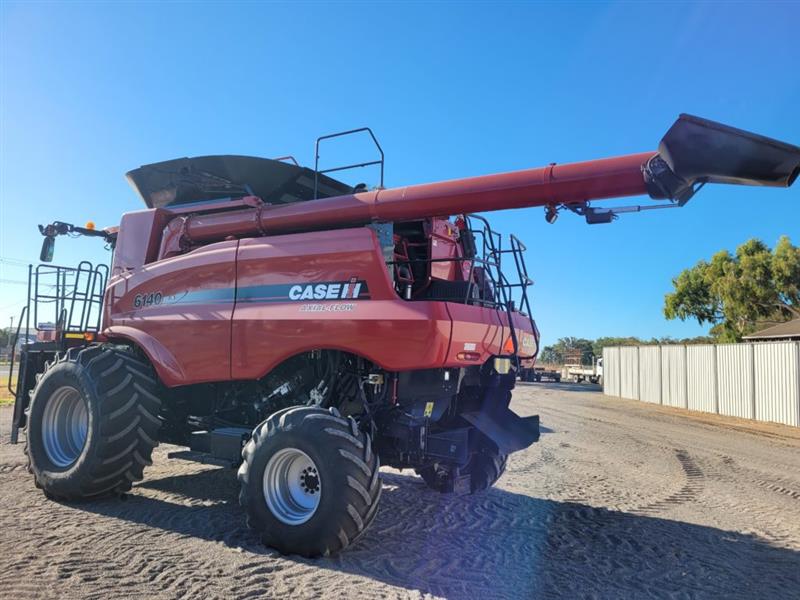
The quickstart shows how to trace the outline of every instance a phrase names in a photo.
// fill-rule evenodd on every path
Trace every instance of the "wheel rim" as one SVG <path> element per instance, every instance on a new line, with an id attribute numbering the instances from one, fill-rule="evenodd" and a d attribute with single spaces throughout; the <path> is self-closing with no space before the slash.
<path id="1" fill-rule="evenodd" d="M 46 405 L 42 421 L 42 439 L 45 452 L 50 461 L 58 467 L 63 468 L 68 467 L 76 461 L 83 451 L 86 441 L 88 430 L 88 413 L 85 401 L 80 393 L 76 388 L 69 386 L 64 386 L 57 389 L 51 396 Z"/>
<path id="2" fill-rule="evenodd" d="M 268 462 L 263 475 L 263 491 L 267 507 L 278 520 L 289 525 L 299 525 L 308 521 L 314 514 L 319 504 L 321 495 L 321 479 L 316 465 L 307 454 L 297 448 L 285 448 L 275 453 Z"/>

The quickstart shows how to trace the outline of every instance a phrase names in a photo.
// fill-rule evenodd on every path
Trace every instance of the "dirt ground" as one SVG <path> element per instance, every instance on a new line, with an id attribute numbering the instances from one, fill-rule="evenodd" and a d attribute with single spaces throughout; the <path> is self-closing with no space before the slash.
<path id="1" fill-rule="evenodd" d="M 543 429 L 541 442 L 511 457 L 507 473 L 490 492 L 470 497 L 448 497 L 429 491 L 413 473 L 384 470 L 384 490 L 377 519 L 366 535 L 350 550 L 335 558 L 314 561 L 282 556 L 260 545 L 244 524 L 232 471 L 167 459 L 168 446 L 159 447 L 144 480 L 128 496 L 66 506 L 45 500 L 25 470 L 22 445 L 8 445 L 10 407 L 0 408 L 0 596 L 11 599 L 44 598 L 393 598 L 674 597 L 800 598 L 800 430 L 711 417 L 696 418 L 663 408 L 605 397 L 587 386 L 520 384 L 513 402 L 520 414 L 541 414 Z"/>

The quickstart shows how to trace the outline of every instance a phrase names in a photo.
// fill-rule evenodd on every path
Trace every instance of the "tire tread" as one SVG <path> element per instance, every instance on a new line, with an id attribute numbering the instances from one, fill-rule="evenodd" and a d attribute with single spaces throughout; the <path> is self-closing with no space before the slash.
<path id="1" fill-rule="evenodd" d="M 257 426 L 242 452 L 243 461 L 239 468 L 238 477 L 241 485 L 239 499 L 247 514 L 248 527 L 260 534 L 262 541 L 286 554 L 299 554 L 306 557 L 327 556 L 337 553 L 358 540 L 366 531 L 376 516 L 381 492 L 378 456 L 371 450 L 371 440 L 368 434 L 361 431 L 354 419 L 342 417 L 335 409 L 326 409 L 315 407 L 299 406 L 279 411 Z M 263 502 L 260 475 L 250 482 L 250 472 L 261 447 L 275 436 L 301 428 L 304 436 L 321 444 L 330 455 L 341 457 L 341 466 L 346 472 L 345 488 L 338 491 L 343 503 L 340 513 L 329 517 L 336 520 L 327 535 L 313 538 L 289 540 L 274 533 L 249 506 L 252 500 Z"/>
<path id="2" fill-rule="evenodd" d="M 30 471 L 34 474 L 36 484 L 52 497 L 61 500 L 78 500 L 110 493 L 120 493 L 130 490 L 132 482 L 142 480 L 144 467 L 152 463 L 152 452 L 155 447 L 161 422 L 156 416 L 160 410 L 159 383 L 151 366 L 124 348 L 101 344 L 80 348 L 72 348 L 59 355 L 46 366 L 32 393 L 33 402 L 37 399 L 36 394 L 60 364 L 72 363 L 81 367 L 80 380 L 94 395 L 86 401 L 98 403 L 96 414 L 100 421 L 96 430 L 100 438 L 95 440 L 90 461 L 82 466 L 82 474 L 73 481 L 52 485 L 43 468 L 37 467 L 30 445 L 27 441 L 25 450 Z"/>

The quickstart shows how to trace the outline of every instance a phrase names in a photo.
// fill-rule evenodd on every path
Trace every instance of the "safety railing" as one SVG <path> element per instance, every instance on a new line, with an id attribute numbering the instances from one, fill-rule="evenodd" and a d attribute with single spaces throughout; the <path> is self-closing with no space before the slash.
<path id="1" fill-rule="evenodd" d="M 35 270 L 31 271 L 32 283 L 29 287 L 29 300 L 28 305 L 32 307 L 33 326 L 38 330 L 42 319 L 52 317 L 56 330 L 64 332 L 95 332 L 99 329 L 105 285 L 108 277 L 108 267 L 104 265 L 93 266 L 89 261 L 81 261 L 77 267 L 68 267 L 45 264 L 38 265 Z"/>
<path id="2" fill-rule="evenodd" d="M 13 385 L 16 351 L 22 332 L 23 322 L 25 329 L 24 336 L 29 336 L 31 331 L 36 331 L 38 337 L 40 332 L 52 330 L 54 334 L 44 341 L 60 343 L 65 333 L 95 333 L 99 330 L 105 286 L 108 276 L 108 267 L 104 265 L 93 266 L 89 261 L 83 261 L 76 267 L 68 267 L 45 264 L 40 264 L 35 268 L 29 264 L 28 276 L 27 301 L 21 312 L 13 339 L 9 370 L 8 389 L 16 398 L 17 390 Z M 44 322 L 40 319 L 48 319 L 52 317 L 52 321 Z M 20 373 L 18 380 L 24 378 L 24 373 Z"/>
<path id="3" fill-rule="evenodd" d="M 314 199 L 318 199 L 318 183 L 319 175 L 375 165 L 380 165 L 380 188 L 384 187 L 384 153 L 376 137 L 369 127 L 359 128 L 327 135 L 321 136 L 317 139 L 315 144 L 314 193 Z M 319 166 L 320 152 L 319 154 L 320 141 L 354 134 L 362 132 L 367 132 L 371 138 L 380 155 L 380 159 L 341 166 L 320 170 Z"/>
<path id="4" fill-rule="evenodd" d="M 503 237 L 497 232 L 493 231 L 487 220 L 479 215 L 465 215 L 466 227 L 461 234 L 471 236 L 475 247 L 473 255 L 438 258 L 419 258 L 401 257 L 387 263 L 393 266 L 407 266 L 411 271 L 411 265 L 421 263 L 453 263 L 461 266 L 468 263 L 469 269 L 464 282 L 451 282 L 463 284 L 463 292 L 460 298 L 455 298 L 450 294 L 438 295 L 425 290 L 424 300 L 449 301 L 482 306 L 506 312 L 514 348 L 514 355 L 518 354 L 519 347 L 517 334 L 512 313 L 520 313 L 530 321 L 532 331 L 537 331 L 533 322 L 528 289 L 534 282 L 529 278 L 524 256 L 525 246 L 519 239 L 511 234 L 508 248 L 502 248 Z M 513 270 L 516 276 L 509 279 L 503 264 L 504 255 L 510 255 L 513 265 Z M 480 222 L 480 227 L 473 226 L 473 222 Z M 414 299 L 409 294 L 406 299 Z"/>
<path id="5" fill-rule="evenodd" d="M 13 382 L 15 381 L 13 376 L 15 363 L 16 350 L 20 335 L 20 330 L 23 322 L 26 322 L 26 318 L 28 310 L 28 306 L 26 306 L 22 309 L 15 333 L 12 339 L 9 366 L 9 375 L 7 383 L 7 388 L 11 395 L 16 398 L 17 394 L 18 380 L 15 386 Z"/>

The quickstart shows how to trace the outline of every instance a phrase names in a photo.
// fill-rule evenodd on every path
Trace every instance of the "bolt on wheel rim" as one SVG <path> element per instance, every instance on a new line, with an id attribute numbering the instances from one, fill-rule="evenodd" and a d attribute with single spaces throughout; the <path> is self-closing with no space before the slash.
<path id="1" fill-rule="evenodd" d="M 307 454 L 297 448 L 286 448 L 277 452 L 269 459 L 263 475 L 263 491 L 267 507 L 278 520 L 289 525 L 299 525 L 308 521 L 314 514 L 319 504 L 321 495 L 321 480 L 316 465 Z"/>
<path id="2" fill-rule="evenodd" d="M 88 431 L 88 413 L 86 404 L 80 393 L 76 388 L 69 386 L 64 386 L 57 389 L 51 396 L 46 405 L 42 421 L 42 439 L 45 452 L 50 461 L 57 467 L 62 468 L 68 467 L 76 461 L 84 449 Z"/>

